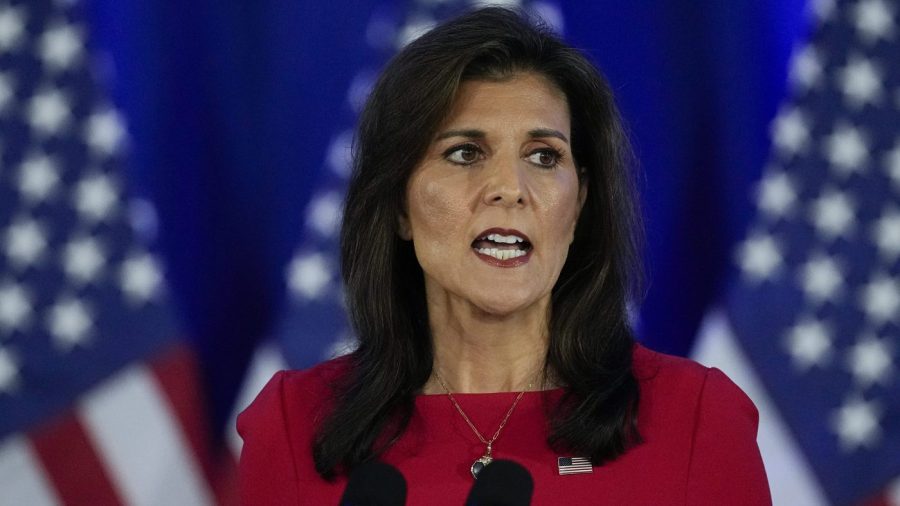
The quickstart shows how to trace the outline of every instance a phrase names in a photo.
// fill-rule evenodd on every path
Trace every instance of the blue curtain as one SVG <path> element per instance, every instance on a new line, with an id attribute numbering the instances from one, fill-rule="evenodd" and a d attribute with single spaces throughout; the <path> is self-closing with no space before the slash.
<path id="1" fill-rule="evenodd" d="M 649 289 L 639 315 L 638 328 L 642 341 L 656 350 L 682 355 L 688 353 L 700 319 L 724 287 L 734 242 L 740 238 L 752 214 L 751 185 L 759 178 L 768 150 L 768 126 L 785 91 L 788 60 L 792 47 L 801 40 L 806 27 L 802 0 L 659 1 L 641 0 L 630 2 L 573 2 L 564 4 L 568 41 L 590 52 L 614 85 L 641 164 L 641 189 L 647 239 L 646 262 Z"/>

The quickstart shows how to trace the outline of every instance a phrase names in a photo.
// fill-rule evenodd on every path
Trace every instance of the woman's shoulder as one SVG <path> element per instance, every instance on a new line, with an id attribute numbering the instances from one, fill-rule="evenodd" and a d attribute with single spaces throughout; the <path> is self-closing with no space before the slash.
<path id="1" fill-rule="evenodd" d="M 669 355 L 651 350 L 641 345 L 636 345 L 633 355 L 633 370 L 640 387 L 642 400 L 652 401 L 652 406 L 681 406 L 687 409 L 701 404 L 714 409 L 723 407 L 728 410 L 748 418 L 755 424 L 758 418 L 757 409 L 751 400 L 727 375 L 717 368 L 705 366 L 690 359 Z"/>
<path id="2" fill-rule="evenodd" d="M 691 390 L 704 387 L 712 381 L 714 388 L 732 386 L 743 395 L 743 392 L 720 370 L 714 367 L 708 367 L 688 358 L 666 354 L 652 350 L 640 344 L 636 344 L 632 356 L 632 369 L 636 378 L 643 387 L 666 387 L 679 388 Z"/>
<path id="3" fill-rule="evenodd" d="M 261 390 L 253 401 L 238 417 L 239 430 L 250 425 L 270 423 L 273 418 L 294 418 L 297 413 L 309 414 L 322 412 L 322 408 L 326 405 L 340 379 L 349 368 L 349 358 L 345 356 L 324 362 L 307 369 L 299 370 L 284 370 L 276 372 Z M 312 417 L 296 417 L 310 419 Z"/>
<path id="4" fill-rule="evenodd" d="M 269 383 L 278 382 L 280 388 L 284 390 L 285 395 L 295 398 L 315 398 L 329 394 L 350 368 L 350 358 L 345 355 L 318 364 L 306 369 L 298 370 L 283 370 L 275 374 Z"/>
<path id="5" fill-rule="evenodd" d="M 652 350 L 640 344 L 636 344 L 632 356 L 632 368 L 637 379 L 642 383 L 652 381 L 680 379 L 689 382 L 701 381 L 708 372 L 709 368 L 687 358 L 666 354 Z"/>
<path id="6" fill-rule="evenodd" d="M 326 362 L 305 370 L 291 370 L 277 372 L 260 391 L 254 401 L 237 417 L 237 429 L 243 440 L 239 469 L 242 501 L 248 504 L 294 504 L 300 493 L 300 483 L 307 477 L 315 475 L 314 465 L 308 449 L 317 423 L 324 416 L 334 387 L 348 367 L 349 360 L 345 357 Z"/>
<path id="7" fill-rule="evenodd" d="M 759 418 L 757 409 L 749 397 L 719 369 L 707 367 L 688 359 L 654 352 L 638 344 L 633 354 L 633 370 L 640 386 L 639 429 L 647 445 L 644 451 L 654 448 L 648 455 L 683 456 L 677 467 L 683 471 L 689 504 L 733 503 L 736 499 L 735 491 L 741 491 L 740 504 L 771 504 L 766 477 L 756 440 Z"/>

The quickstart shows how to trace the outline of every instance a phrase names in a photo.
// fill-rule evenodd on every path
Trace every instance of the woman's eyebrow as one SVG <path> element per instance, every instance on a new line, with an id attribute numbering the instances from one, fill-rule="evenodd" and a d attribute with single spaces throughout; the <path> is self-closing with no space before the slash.
<path id="1" fill-rule="evenodd" d="M 546 128 L 539 128 L 537 129 L 533 129 L 528 132 L 529 137 L 534 138 L 552 137 L 557 138 L 563 141 L 567 144 L 569 144 L 569 141 L 565 135 L 561 132 L 557 130 Z"/>
<path id="2" fill-rule="evenodd" d="M 435 141 L 437 141 L 452 137 L 462 137 L 467 138 L 482 139 L 486 137 L 485 132 L 475 129 L 460 129 L 458 130 L 450 130 L 439 134 L 435 137 Z"/>
<path id="3" fill-rule="evenodd" d="M 435 141 L 439 141 L 445 139 L 453 137 L 460 137 L 478 139 L 482 139 L 486 137 L 486 132 L 476 129 L 460 129 L 456 130 L 450 130 L 440 133 L 435 137 Z M 557 130 L 548 128 L 539 128 L 528 131 L 529 137 L 534 138 L 552 137 L 557 138 L 569 144 L 568 138 L 561 132 Z"/>

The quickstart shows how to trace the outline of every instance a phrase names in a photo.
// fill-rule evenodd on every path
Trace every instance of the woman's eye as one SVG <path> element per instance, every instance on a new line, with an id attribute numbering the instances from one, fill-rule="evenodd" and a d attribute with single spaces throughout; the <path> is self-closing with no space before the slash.
<path id="1" fill-rule="evenodd" d="M 561 156 L 559 152 L 551 149 L 540 149 L 533 152 L 526 157 L 528 161 L 536 165 L 549 168 L 555 167 L 560 162 Z"/>
<path id="2" fill-rule="evenodd" d="M 481 154 L 481 149 L 474 145 L 462 145 L 464 146 L 459 146 L 449 149 L 444 155 L 446 159 L 454 163 L 466 165 L 476 162 L 479 158 Z"/>

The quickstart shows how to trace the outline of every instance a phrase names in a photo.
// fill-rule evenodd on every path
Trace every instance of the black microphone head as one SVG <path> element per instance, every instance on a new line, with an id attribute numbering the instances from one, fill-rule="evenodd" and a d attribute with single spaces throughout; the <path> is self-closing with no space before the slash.
<path id="1" fill-rule="evenodd" d="M 466 506 L 523 506 L 530 505 L 534 486 L 530 473 L 521 465 L 511 461 L 503 460 L 494 460 L 481 471 L 470 492 L 466 501 Z"/>
<path id="2" fill-rule="evenodd" d="M 371 461 L 358 466 L 350 473 L 345 491 L 340 502 L 340 506 L 401 506 L 405 504 L 407 492 L 407 485 L 403 476 L 395 467 L 378 461 Z"/>

